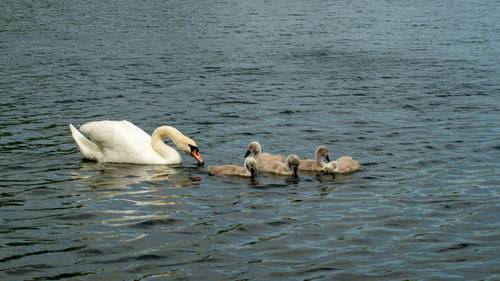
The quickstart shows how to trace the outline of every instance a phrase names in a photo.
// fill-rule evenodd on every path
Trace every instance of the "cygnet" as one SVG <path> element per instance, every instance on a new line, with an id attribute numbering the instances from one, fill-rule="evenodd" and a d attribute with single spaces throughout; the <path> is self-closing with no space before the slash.
<path id="1" fill-rule="evenodd" d="M 215 166 L 209 166 L 207 167 L 209 174 L 214 175 L 231 175 L 249 177 L 254 177 L 256 172 L 256 168 L 257 162 L 253 157 L 246 157 L 244 163 L 243 167 L 233 165 Z"/>
<path id="2" fill-rule="evenodd" d="M 292 175 L 297 176 L 297 171 L 300 164 L 300 159 L 297 155 L 293 154 L 290 154 L 286 159 L 284 163 L 276 161 L 272 162 L 266 162 L 259 171 L 268 172 L 283 175 Z"/>

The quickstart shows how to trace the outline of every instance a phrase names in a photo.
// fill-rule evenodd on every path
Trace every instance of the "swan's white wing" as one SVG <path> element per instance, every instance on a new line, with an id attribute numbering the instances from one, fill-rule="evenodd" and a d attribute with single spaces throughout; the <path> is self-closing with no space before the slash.
<path id="1" fill-rule="evenodd" d="M 99 161 L 103 161 L 101 160 L 103 156 L 101 149 L 94 143 L 89 140 L 84 136 L 71 124 L 69 124 L 70 129 L 73 137 L 78 146 L 80 151 L 84 158 L 91 160 Z"/>
<path id="2" fill-rule="evenodd" d="M 89 122 L 81 126 L 80 130 L 89 136 L 101 150 L 103 154 L 102 161 L 107 162 L 132 163 L 141 164 L 164 164 L 166 160 L 153 150 L 151 146 L 151 137 L 140 128 L 129 122 L 125 121 L 105 121 Z"/>

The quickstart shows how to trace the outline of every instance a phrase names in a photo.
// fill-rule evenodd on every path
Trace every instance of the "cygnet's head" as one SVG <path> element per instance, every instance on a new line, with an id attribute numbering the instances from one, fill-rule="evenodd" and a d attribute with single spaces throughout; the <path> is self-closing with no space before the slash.
<path id="1" fill-rule="evenodd" d="M 249 156 L 251 157 L 246 157 L 244 162 L 244 166 L 246 170 L 250 172 L 252 178 L 254 177 L 257 169 L 256 168 L 257 164 L 256 160 L 253 157 Z"/>
<path id="2" fill-rule="evenodd" d="M 297 155 L 293 154 L 291 154 L 286 158 L 285 163 L 286 164 L 288 169 L 292 171 L 293 171 L 294 176 L 298 176 L 297 175 L 298 168 L 300 164 L 300 159 Z"/>
<path id="3" fill-rule="evenodd" d="M 252 153 L 257 154 L 261 152 L 261 147 L 259 143 L 255 141 L 253 141 L 249 143 L 245 157 L 246 157 Z"/>
<path id="4" fill-rule="evenodd" d="M 329 163 L 330 161 L 328 154 L 328 148 L 325 146 L 319 146 L 316 151 L 316 157 L 320 159 L 325 158 Z"/>
<path id="5" fill-rule="evenodd" d="M 332 173 L 332 174 L 336 172 L 337 172 L 337 167 L 338 165 L 336 161 L 332 161 L 330 162 L 326 165 L 323 167 L 323 171 L 326 173 Z"/>

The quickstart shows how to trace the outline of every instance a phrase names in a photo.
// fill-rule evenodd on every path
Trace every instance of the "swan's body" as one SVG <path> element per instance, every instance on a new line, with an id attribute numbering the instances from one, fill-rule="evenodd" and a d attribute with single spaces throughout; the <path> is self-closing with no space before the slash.
<path id="1" fill-rule="evenodd" d="M 244 162 L 244 166 L 242 167 L 233 165 L 215 166 L 208 166 L 207 168 L 209 172 L 209 174 L 214 175 L 234 175 L 238 176 L 251 177 L 253 178 L 255 175 L 257 162 L 256 161 L 253 157 L 247 157 Z"/>
<path id="2" fill-rule="evenodd" d="M 290 154 L 286 159 L 284 163 L 279 161 L 269 162 L 264 163 L 258 170 L 260 171 L 273 173 L 283 175 L 292 175 L 296 176 L 297 174 L 297 170 L 300 164 L 300 159 L 297 155 L 293 154 Z"/>
<path id="3" fill-rule="evenodd" d="M 338 173 L 343 174 L 350 173 L 354 172 L 358 170 L 360 166 L 358 161 L 353 159 L 351 157 L 344 156 L 334 161 L 329 162 L 328 164 L 324 166 L 323 171 L 326 173 Z"/>
<path id="4" fill-rule="evenodd" d="M 268 153 L 263 153 L 261 147 L 261 146 L 258 142 L 254 141 L 248 145 L 248 147 L 245 156 L 246 157 L 252 153 L 254 153 L 254 157 L 257 162 L 257 169 L 259 170 L 267 163 L 277 162 L 281 162 L 283 163 L 285 162 L 285 158 L 281 155 L 275 155 Z"/>
<path id="5" fill-rule="evenodd" d="M 87 159 L 102 162 L 141 164 L 180 164 L 182 161 L 180 154 L 173 148 L 165 144 L 163 138 L 170 138 L 178 148 L 188 154 L 192 155 L 199 163 L 203 164 L 197 145 L 193 140 L 185 136 L 175 128 L 168 126 L 162 126 L 156 129 L 151 136 L 135 125 L 127 121 L 104 121 L 88 122 L 80 127 L 81 132 L 87 134 L 91 140 L 88 139 L 83 135 L 70 123 L 69 126 L 73 137 L 78 146 L 83 157 Z"/>
<path id="6" fill-rule="evenodd" d="M 327 147 L 323 146 L 319 146 L 316 151 L 315 156 L 315 160 L 309 159 L 301 160 L 300 163 L 299 170 L 319 171 L 323 170 L 324 166 L 327 165 L 323 160 L 323 158 L 327 159 L 328 162 L 329 160 L 328 151 Z"/>

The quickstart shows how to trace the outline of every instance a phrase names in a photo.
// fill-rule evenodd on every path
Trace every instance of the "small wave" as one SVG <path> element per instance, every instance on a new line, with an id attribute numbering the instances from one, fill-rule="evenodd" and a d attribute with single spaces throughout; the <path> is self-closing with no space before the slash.
<path id="1" fill-rule="evenodd" d="M 480 246 L 479 244 L 471 243 L 460 243 L 453 246 L 443 249 L 438 250 L 435 252 L 444 252 L 454 250 L 458 250 L 466 248 L 473 246 Z"/>
<path id="2" fill-rule="evenodd" d="M 158 225 L 171 225 L 176 223 L 178 221 L 175 219 L 171 218 L 167 218 L 165 219 L 153 219 L 144 221 L 137 223 L 129 225 L 128 226 L 128 227 L 133 228 L 151 228 Z"/>

